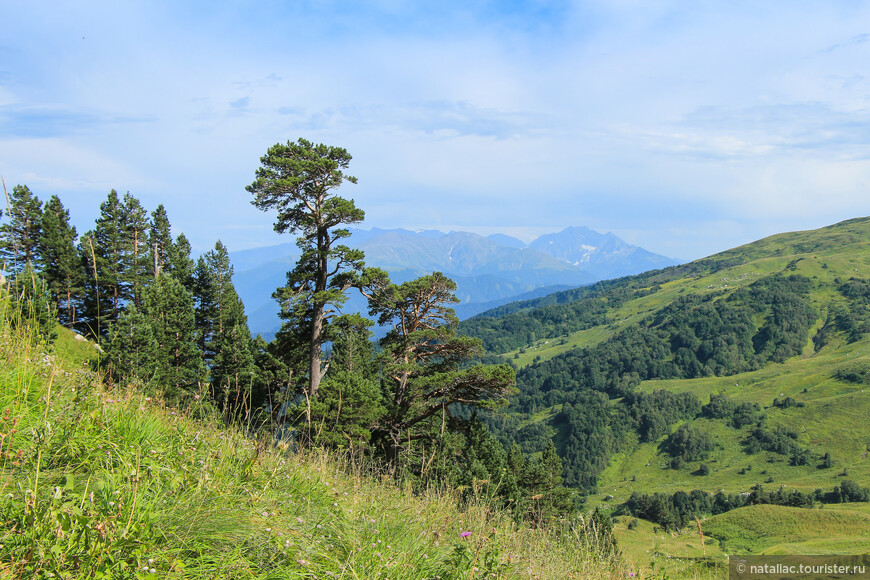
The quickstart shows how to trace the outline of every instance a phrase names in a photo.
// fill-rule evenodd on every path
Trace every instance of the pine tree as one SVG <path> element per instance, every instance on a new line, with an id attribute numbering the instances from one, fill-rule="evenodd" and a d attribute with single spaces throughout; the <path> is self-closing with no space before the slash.
<path id="1" fill-rule="evenodd" d="M 162 272 L 166 272 L 171 269 L 169 262 L 169 257 L 173 243 L 171 233 L 171 227 L 167 213 L 162 203 L 151 213 L 151 228 L 148 236 L 149 248 L 152 254 L 153 266 L 153 273 L 155 278 Z"/>
<path id="2" fill-rule="evenodd" d="M 139 310 L 132 304 L 129 309 L 122 313 L 117 323 L 113 324 L 109 333 L 109 338 L 104 350 L 112 373 L 117 380 L 128 380 L 137 381 L 146 385 L 152 385 L 155 378 L 158 362 L 158 345 L 150 322 L 147 316 Z"/>
<path id="3" fill-rule="evenodd" d="M 192 295 L 194 292 L 194 262 L 191 258 L 191 247 L 189 242 L 183 233 L 178 235 L 174 243 L 171 244 L 167 253 L 167 271 L 187 289 Z"/>
<path id="4" fill-rule="evenodd" d="M 4 270 L 13 276 L 23 271 L 28 264 L 35 265 L 38 259 L 39 241 L 41 230 L 42 204 L 26 185 L 18 185 L 13 188 L 11 196 L 7 196 L 8 210 L 6 217 L 6 223 L 0 224 L 0 270 Z"/>
<path id="5" fill-rule="evenodd" d="M 200 351 L 196 348 L 193 300 L 189 292 L 176 280 L 170 276 L 161 276 L 143 291 L 141 311 L 151 329 L 156 344 L 155 367 L 155 380 L 167 395 L 176 397 L 196 390 L 204 378 L 205 372 Z"/>
<path id="6" fill-rule="evenodd" d="M 83 277 L 80 260 L 75 245 L 77 236 L 75 227 L 69 224 L 69 214 L 57 196 L 53 196 L 45 205 L 42 218 L 42 233 L 39 244 L 39 259 L 41 270 L 55 305 L 59 322 L 70 327 L 76 324 L 82 289 Z"/>
<path id="7" fill-rule="evenodd" d="M 513 391 L 515 372 L 509 365 L 466 365 L 483 352 L 480 340 L 456 334 L 457 317 L 449 305 L 459 301 L 454 294 L 456 284 L 439 272 L 398 285 L 391 284 L 383 272 L 369 271 L 363 292 L 369 299 L 370 312 L 379 316 L 379 324 L 393 323 L 393 329 L 381 340 L 386 413 L 379 422 L 379 433 L 390 461 L 396 468 L 402 451 L 412 441 L 438 439 L 440 430 L 433 430 L 435 417 L 442 417 L 438 424 L 443 425 L 450 405 L 460 403 L 468 407 L 493 408 L 505 403 L 507 395 Z"/>
<path id="8" fill-rule="evenodd" d="M 287 276 L 287 285 L 276 292 L 275 296 L 281 304 L 281 315 L 285 322 L 285 332 L 305 332 L 308 339 L 308 397 L 314 398 L 326 371 L 323 364 L 323 344 L 327 342 L 326 327 L 334 308 L 346 300 L 345 292 L 353 285 L 355 277 L 363 267 L 363 253 L 339 243 L 351 233 L 341 226 L 358 223 L 364 219 L 364 212 L 354 206 L 354 202 L 335 195 L 334 190 L 347 181 L 355 184 L 356 178 L 342 173 L 348 168 L 351 157 L 345 149 L 312 143 L 300 138 L 296 143 L 277 144 L 269 148 L 256 173 L 256 180 L 246 188 L 256 198 L 251 202 L 264 212 L 274 208 L 279 212 L 274 228 L 277 232 L 301 232 L 296 244 L 302 249 L 302 254 L 294 269 Z"/>
<path id="9" fill-rule="evenodd" d="M 100 207 L 100 214 L 96 221 L 95 228 L 81 237 L 79 243 L 79 253 L 84 273 L 84 316 L 80 326 L 94 336 L 107 336 L 110 325 L 118 321 L 125 299 L 124 277 L 125 271 L 124 253 L 125 249 L 125 234 L 123 224 L 124 212 L 116 191 L 112 189 Z"/>
<path id="10" fill-rule="evenodd" d="M 122 270 L 121 296 L 126 301 L 140 306 L 143 288 L 153 279 L 153 260 L 148 237 L 151 227 L 146 210 L 142 206 L 139 200 L 128 192 L 124 196 L 121 208 L 121 222 L 124 235 L 122 250 L 123 265 Z"/>

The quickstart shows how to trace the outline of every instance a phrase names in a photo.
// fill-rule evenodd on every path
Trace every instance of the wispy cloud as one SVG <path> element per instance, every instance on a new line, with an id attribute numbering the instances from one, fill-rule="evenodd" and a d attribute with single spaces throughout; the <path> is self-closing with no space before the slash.
<path id="1" fill-rule="evenodd" d="M 90 111 L 70 109 L 65 107 L 7 105 L 0 107 L 0 137 L 36 137 L 43 138 L 64 136 L 77 133 L 97 133 L 108 125 L 120 125 L 154 123 L 157 119 L 152 115 L 132 116 L 110 116 Z"/>

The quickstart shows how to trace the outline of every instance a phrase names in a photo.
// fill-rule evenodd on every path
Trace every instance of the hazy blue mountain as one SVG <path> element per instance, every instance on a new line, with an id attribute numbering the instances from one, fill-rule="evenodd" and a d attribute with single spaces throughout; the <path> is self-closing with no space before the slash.
<path id="1" fill-rule="evenodd" d="M 517 238 L 503 234 L 492 234 L 486 238 L 503 246 L 521 249 L 525 248 L 529 245 Z"/>
<path id="2" fill-rule="evenodd" d="M 611 279 L 678 264 L 678 261 L 646 250 L 642 248 L 628 244 L 612 233 L 601 234 L 585 227 L 570 227 L 558 233 L 542 235 L 528 246 L 591 273 L 597 279 Z"/>
<path id="3" fill-rule="evenodd" d="M 373 228 L 369 230 L 353 229 L 349 244 L 364 251 L 367 265 L 379 267 L 387 271 L 395 282 L 399 283 L 439 270 L 457 282 L 457 314 L 463 319 L 500 305 L 590 283 L 608 277 L 610 273 L 628 271 L 637 273 L 675 263 L 668 259 L 627 244 L 611 234 L 602 235 L 585 228 L 570 228 L 560 233 L 541 237 L 530 245 L 510 236 L 497 234 L 486 237 L 466 232 L 417 231 Z M 286 283 L 286 272 L 292 268 L 300 253 L 294 242 L 230 253 L 235 272 L 234 284 L 245 305 L 251 331 L 269 337 L 280 327 L 277 303 L 270 297 L 276 288 Z M 353 295 L 343 310 L 366 312 L 366 305 L 362 298 Z M 583 245 L 596 247 L 590 250 Z"/>

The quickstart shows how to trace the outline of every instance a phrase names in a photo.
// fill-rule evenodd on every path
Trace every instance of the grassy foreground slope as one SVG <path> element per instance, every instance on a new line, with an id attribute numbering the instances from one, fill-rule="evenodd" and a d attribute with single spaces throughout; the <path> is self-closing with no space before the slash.
<path id="1" fill-rule="evenodd" d="M 632 570 L 630 562 L 596 556 L 596 548 L 569 530 L 523 529 L 484 503 L 459 506 L 454 490 L 433 490 L 419 497 L 378 476 L 360 462 L 319 452 L 296 452 L 266 437 L 253 438 L 218 421 L 214 412 L 196 400 L 176 409 L 123 385 L 108 385 L 86 365 L 94 349 L 62 332 L 53 355 L 35 343 L 25 327 L 12 328 L 7 300 L 0 298 L 0 578 L 501 578 L 625 578 Z"/>

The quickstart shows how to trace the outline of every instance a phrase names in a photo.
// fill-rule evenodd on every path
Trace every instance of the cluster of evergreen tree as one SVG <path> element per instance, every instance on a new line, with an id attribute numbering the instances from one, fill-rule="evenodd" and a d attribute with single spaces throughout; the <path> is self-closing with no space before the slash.
<path id="1" fill-rule="evenodd" d="M 222 407 L 249 397 L 258 382 L 254 364 L 254 350 L 242 304 L 232 285 L 232 271 L 227 250 L 219 240 L 213 249 L 193 261 L 190 245 L 182 233 L 172 238 L 170 221 L 162 204 L 149 214 L 138 199 L 129 193 L 122 197 L 113 189 L 102 204 L 94 228 L 79 237 L 68 212 L 56 195 L 44 204 L 25 186 L 19 184 L 11 192 L 6 218 L 0 226 L 0 255 L 14 288 L 38 290 L 49 329 L 56 322 L 96 339 L 104 350 L 111 375 L 159 388 L 162 393 L 172 398 L 210 388 L 210 394 Z M 36 296 L 30 296 L 26 302 L 36 305 Z"/>
<path id="2" fill-rule="evenodd" d="M 828 492 L 818 489 L 808 493 L 797 490 L 789 490 L 783 485 L 775 491 L 767 491 L 760 485 L 753 486 L 750 492 L 738 494 L 726 494 L 720 490 L 715 495 L 698 489 L 690 492 L 678 491 L 671 495 L 660 493 L 650 494 L 632 493 L 628 500 L 615 510 L 614 515 L 628 514 L 651 521 L 661 526 L 667 531 L 679 531 L 698 517 L 717 515 L 735 509 L 747 506 L 764 504 L 806 508 L 812 508 L 818 503 L 835 503 L 866 502 L 870 497 L 870 491 L 849 480 L 845 480 Z"/>

